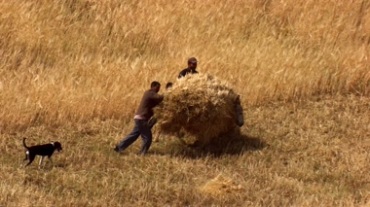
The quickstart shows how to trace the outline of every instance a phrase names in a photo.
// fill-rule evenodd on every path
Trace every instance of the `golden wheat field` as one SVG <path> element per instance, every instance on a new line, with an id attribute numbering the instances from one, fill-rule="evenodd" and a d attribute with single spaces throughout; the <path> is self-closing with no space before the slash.
<path id="1" fill-rule="evenodd" d="M 370 206 L 370 2 L 366 0 L 320 0 L 316 1 L 272 0 L 177 1 L 163 0 L 67 0 L 63 1 L 43 0 L 0 0 L 0 206 L 230 206 Z M 154 127 L 154 136 L 159 140 L 153 143 L 148 156 L 142 157 L 136 155 L 140 147 L 141 139 L 119 156 L 111 148 L 133 128 L 133 115 L 144 90 L 148 88 L 151 81 L 156 80 L 164 84 L 169 81 L 175 82 L 178 74 L 186 65 L 187 58 L 192 56 L 199 58 L 198 69 L 200 73 L 213 75 L 229 83 L 240 96 L 244 108 L 245 122 L 240 133 L 228 134 L 227 142 L 213 144 L 201 149 L 186 147 L 177 139 L 164 136 Z M 47 162 L 44 168 L 38 170 L 36 161 L 25 169 L 22 137 L 27 137 L 29 145 L 60 141 L 64 151 L 53 155 L 54 167 Z"/>

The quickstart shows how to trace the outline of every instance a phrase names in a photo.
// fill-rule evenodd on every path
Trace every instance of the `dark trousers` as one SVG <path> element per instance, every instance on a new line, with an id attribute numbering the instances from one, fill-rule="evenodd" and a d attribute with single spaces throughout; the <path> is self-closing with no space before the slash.
<path id="1" fill-rule="evenodd" d="M 117 146 L 118 150 L 121 151 L 125 150 L 125 149 L 138 139 L 139 136 L 141 135 L 143 141 L 142 146 L 140 152 L 142 155 L 146 154 L 150 147 L 152 142 L 152 136 L 151 127 L 153 126 L 149 125 L 149 124 L 147 120 L 139 120 L 135 119 L 135 124 L 134 128 L 129 135 L 126 136 Z"/>

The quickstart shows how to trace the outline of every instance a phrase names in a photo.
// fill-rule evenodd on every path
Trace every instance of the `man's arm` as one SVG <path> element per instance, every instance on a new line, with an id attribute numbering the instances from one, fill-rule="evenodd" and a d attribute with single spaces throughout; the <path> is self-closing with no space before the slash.
<path id="1" fill-rule="evenodd" d="M 160 95 L 156 93 L 154 93 L 151 98 L 155 103 L 156 105 L 163 101 L 164 97 L 163 95 Z"/>
<path id="2" fill-rule="evenodd" d="M 183 77 L 185 76 L 183 75 L 181 71 L 178 76 L 178 80 L 179 79 Z"/>
<path id="3" fill-rule="evenodd" d="M 186 76 L 187 72 L 187 69 L 184 69 L 179 73 L 178 78 L 179 79 Z"/>

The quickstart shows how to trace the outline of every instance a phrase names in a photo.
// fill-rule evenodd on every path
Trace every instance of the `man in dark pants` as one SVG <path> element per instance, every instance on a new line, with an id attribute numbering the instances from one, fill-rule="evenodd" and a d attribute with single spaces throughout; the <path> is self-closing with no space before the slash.
<path id="1" fill-rule="evenodd" d="M 179 74 L 178 78 L 180 78 L 184 77 L 188 74 L 195 74 L 199 72 L 197 71 L 196 70 L 197 66 L 197 62 L 198 62 L 196 58 L 194 57 L 192 57 L 188 59 L 188 68 L 183 69 Z"/>
<path id="2" fill-rule="evenodd" d="M 134 118 L 135 124 L 134 128 L 130 134 L 126 137 L 119 143 L 118 143 L 114 149 L 116 152 L 120 152 L 124 150 L 134 142 L 135 142 L 140 135 L 142 136 L 143 142 L 140 152 L 141 155 L 145 155 L 151 146 L 152 140 L 151 124 L 148 122 L 153 115 L 154 114 L 153 109 L 156 106 L 163 100 L 163 96 L 158 94 L 160 87 L 160 83 L 154 80 L 151 84 L 151 88 L 145 92 L 143 96 Z"/>

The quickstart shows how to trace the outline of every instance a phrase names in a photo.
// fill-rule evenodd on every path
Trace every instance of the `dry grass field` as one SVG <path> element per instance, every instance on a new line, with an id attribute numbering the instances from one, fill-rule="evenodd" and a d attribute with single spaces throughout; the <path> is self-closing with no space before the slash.
<path id="1" fill-rule="evenodd" d="M 0 0 L 0 206 L 370 206 L 370 2 L 366 0 L 322 0 L 318 1 L 270 0 L 180 1 L 160 0 L 156 1 L 142 0 L 67 0 L 63 1 L 43 0 Z M 120 156 L 111 149 L 133 127 L 132 117 L 143 92 L 154 79 L 164 84 L 168 81 L 175 81 L 179 71 L 186 67 L 186 59 L 191 56 L 199 58 L 199 72 L 212 74 L 230 83 L 241 98 L 245 111 L 245 124 L 241 129 L 241 134 L 226 134 L 231 142 L 215 143 L 204 149 L 185 148 L 176 138 L 163 137 L 153 144 L 147 157 L 136 156 L 141 143 L 137 142 Z M 28 137 L 28 145 L 59 140 L 65 151 L 55 154 L 53 167 L 49 165 L 37 170 L 36 163 L 24 169 L 24 150 L 21 143 L 22 137 Z M 155 136 L 161 134 L 154 128 Z"/>

